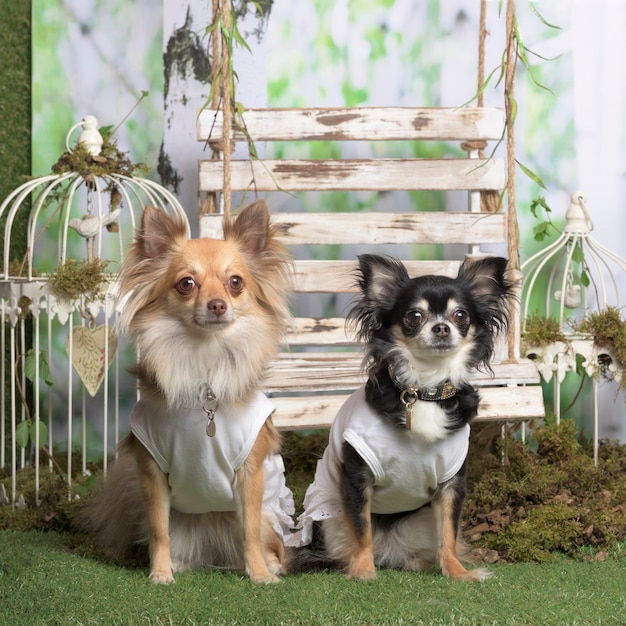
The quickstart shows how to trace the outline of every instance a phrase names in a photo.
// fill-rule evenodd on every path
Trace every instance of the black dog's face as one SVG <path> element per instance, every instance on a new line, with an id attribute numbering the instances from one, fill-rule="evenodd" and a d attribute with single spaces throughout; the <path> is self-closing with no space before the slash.
<path id="1" fill-rule="evenodd" d="M 367 343 L 371 362 L 378 364 L 382 359 L 402 367 L 398 360 L 407 361 L 407 365 L 425 372 L 448 369 L 448 375 L 461 379 L 472 367 L 487 366 L 492 353 L 495 333 L 507 323 L 507 300 L 512 286 L 505 277 L 506 260 L 498 257 L 487 257 L 464 262 L 456 278 L 436 275 L 429 275 L 411 279 L 402 264 L 393 258 L 376 255 L 361 255 L 359 259 L 359 285 L 362 291 L 349 315 L 356 323 L 359 338 Z"/>
<path id="2" fill-rule="evenodd" d="M 464 294 L 452 284 L 445 280 L 441 281 L 437 280 L 424 281 L 419 279 L 413 279 L 405 288 L 400 291 L 390 311 L 390 322 L 392 331 L 398 342 L 406 344 L 410 351 L 417 354 L 438 356 L 457 351 L 462 347 L 469 334 L 472 323 L 470 311 Z"/>

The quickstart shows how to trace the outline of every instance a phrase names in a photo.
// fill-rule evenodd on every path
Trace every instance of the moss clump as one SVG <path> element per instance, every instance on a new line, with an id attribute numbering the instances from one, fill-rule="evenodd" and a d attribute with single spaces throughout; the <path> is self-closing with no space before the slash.
<path id="1" fill-rule="evenodd" d="M 128 156 L 117 148 L 116 142 L 103 132 L 103 145 L 99 155 L 92 155 L 84 145 L 79 144 L 70 152 L 64 152 L 52 168 L 52 172 L 59 175 L 71 172 L 77 172 L 88 182 L 94 177 L 101 177 L 112 174 L 118 174 L 131 177 L 139 173 L 146 173 L 150 168 L 142 163 L 134 164 Z"/>
<path id="2" fill-rule="evenodd" d="M 552 318 L 545 318 L 537 314 L 532 314 L 525 322 L 523 334 L 523 339 L 524 343 L 531 346 L 542 347 L 558 341 L 566 341 L 565 336 L 559 327 L 558 321 Z"/>
<path id="3" fill-rule="evenodd" d="M 513 561 L 528 561 L 545 562 L 553 559 L 555 551 L 567 553 L 577 549 L 577 539 L 584 530 L 579 513 L 576 508 L 566 504 L 558 503 L 552 503 L 529 511 L 527 517 L 512 525 L 509 532 L 500 540 L 500 549 L 505 549 L 509 559 Z"/>
<path id="4" fill-rule="evenodd" d="M 30 530 L 52 530 L 66 533 L 70 528 L 70 522 L 74 515 L 75 505 L 70 501 L 67 485 L 64 478 L 48 470 L 46 461 L 42 460 L 40 467 L 40 487 L 38 497 L 38 506 L 35 490 L 35 467 L 31 465 L 19 470 L 16 483 L 16 494 L 23 496 L 23 508 L 14 508 L 10 506 L 0 506 L 0 528 L 23 531 Z M 11 497 L 11 481 L 10 474 L 5 470 L 0 473 L 0 483 L 4 484 L 8 497 Z"/>
<path id="5" fill-rule="evenodd" d="M 548 561 L 559 553 L 580 558 L 582 548 L 605 550 L 626 537 L 626 446 L 613 442 L 603 442 L 599 454 L 599 463 L 596 468 L 586 442 L 577 440 L 574 422 L 567 420 L 558 425 L 552 424 L 537 428 L 534 432 L 538 449 L 534 453 L 525 445 L 510 439 L 504 440 L 495 439 L 491 450 L 477 449 L 475 433 L 469 464 L 471 470 L 464 524 L 464 534 L 475 546 L 495 550 L 503 561 Z M 506 465 L 497 462 L 502 458 L 503 446 L 506 450 Z"/>
<path id="6" fill-rule="evenodd" d="M 615 307 L 609 306 L 600 312 L 587 315 L 579 323 L 574 326 L 574 330 L 593 335 L 595 343 L 599 346 L 610 349 L 617 360 L 620 368 L 626 368 L 626 322 L 623 320 L 619 310 Z M 608 370 L 607 364 L 601 364 L 601 373 L 608 378 L 612 378 Z M 626 381 L 623 380 L 619 389 L 626 387 Z"/>
<path id="7" fill-rule="evenodd" d="M 80 261 L 69 257 L 65 263 L 57 267 L 54 273 L 49 276 L 49 281 L 56 295 L 66 299 L 75 299 L 83 295 L 94 298 L 98 293 L 102 284 L 107 278 L 106 269 L 111 261 L 103 261 L 97 258 L 90 261 Z"/>

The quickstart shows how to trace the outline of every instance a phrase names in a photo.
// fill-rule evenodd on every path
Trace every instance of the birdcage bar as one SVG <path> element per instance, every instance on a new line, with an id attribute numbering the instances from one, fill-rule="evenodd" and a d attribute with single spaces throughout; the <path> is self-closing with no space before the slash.
<path id="1" fill-rule="evenodd" d="M 109 453 L 119 440 L 122 420 L 129 416 L 131 405 L 122 407 L 121 373 L 124 366 L 117 339 L 112 333 L 122 304 L 117 299 L 116 271 L 107 270 L 96 294 L 64 296 L 55 293 L 50 282 L 50 264 L 64 265 L 75 253 L 72 243 L 68 244 L 71 228 L 87 243 L 87 261 L 95 257 L 122 265 L 125 244 L 129 244 L 145 205 L 153 205 L 182 220 L 190 237 L 190 228 L 184 209 L 171 193 L 154 181 L 116 172 L 89 176 L 73 171 L 45 176 L 28 181 L 10 193 L 0 206 L 0 215 L 5 221 L 4 251 L 0 271 L 0 319 L 3 331 L 0 338 L 0 348 L 10 359 L 3 359 L 0 371 L 0 468 L 10 468 L 11 502 L 16 506 L 19 470 L 34 462 L 35 498 L 39 502 L 41 468 L 60 472 L 66 481 L 68 497 L 72 497 L 73 470 L 87 472 L 91 445 L 97 444 L 106 472 Z M 11 242 L 20 211 L 28 211 L 27 219 L 18 221 L 26 226 L 26 249 L 18 272 L 11 265 Z M 20 447 L 15 438 L 19 425 L 30 417 L 32 425 L 26 447 Z M 49 385 L 40 360 L 42 349 L 46 352 L 55 384 Z M 27 348 L 32 348 L 35 357 L 27 376 L 25 357 Z M 60 456 L 65 447 L 64 439 L 67 443 L 67 462 L 60 468 Z M 46 442 L 40 440 L 40 422 L 47 426 Z M 84 356 L 88 362 L 87 372 L 78 365 Z"/>

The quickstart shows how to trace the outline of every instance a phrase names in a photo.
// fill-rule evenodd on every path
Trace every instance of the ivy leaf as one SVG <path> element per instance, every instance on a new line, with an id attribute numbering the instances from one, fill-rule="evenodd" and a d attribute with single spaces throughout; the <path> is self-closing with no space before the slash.
<path id="1" fill-rule="evenodd" d="M 539 242 L 544 240 L 547 235 L 548 237 L 549 224 L 548 222 L 542 221 L 533 227 L 534 239 Z"/>
<path id="2" fill-rule="evenodd" d="M 538 217 L 537 212 L 538 208 L 543 208 L 546 214 L 550 214 L 551 210 L 546 201 L 544 197 L 538 195 L 531 203 L 530 208 L 532 215 L 536 218 Z"/>
<path id="3" fill-rule="evenodd" d="M 38 442 L 40 446 L 44 445 L 47 439 L 48 432 L 47 427 L 45 423 L 39 420 L 38 419 L 36 423 L 32 421 L 29 425 L 29 433 L 30 439 L 33 443 Z M 38 424 L 39 435 L 37 440 L 37 424 Z"/>
<path id="4" fill-rule="evenodd" d="M 50 387 L 54 386 L 49 365 L 45 352 L 40 351 L 39 356 L 39 377 Z M 24 374 L 31 383 L 35 382 L 36 366 L 36 356 L 33 349 L 30 349 L 27 353 L 24 362 Z"/>
<path id="5" fill-rule="evenodd" d="M 584 287 L 589 287 L 591 282 L 588 274 L 586 270 L 582 270 L 580 277 L 581 283 Z"/>
<path id="6" fill-rule="evenodd" d="M 576 263 L 582 263 L 584 260 L 584 253 L 579 243 L 578 242 L 574 248 L 572 255 L 572 260 Z"/>
<path id="7" fill-rule="evenodd" d="M 49 387 L 53 387 L 53 381 L 49 364 L 47 358 L 46 353 L 42 351 L 40 354 L 40 361 L 39 365 L 40 371 L 40 376 Z"/>
<path id="8" fill-rule="evenodd" d="M 30 436 L 30 426 L 28 420 L 21 421 L 16 427 L 15 441 L 18 446 L 25 449 L 28 444 Z"/>
<path id="9" fill-rule="evenodd" d="M 106 125 L 99 127 L 99 131 L 103 137 L 104 138 L 109 138 L 111 134 L 114 127 L 113 125 Z"/>
<path id="10" fill-rule="evenodd" d="M 26 354 L 24 361 L 24 374 L 31 383 L 34 382 L 35 377 L 36 363 L 36 356 L 33 349 L 30 349 Z"/>

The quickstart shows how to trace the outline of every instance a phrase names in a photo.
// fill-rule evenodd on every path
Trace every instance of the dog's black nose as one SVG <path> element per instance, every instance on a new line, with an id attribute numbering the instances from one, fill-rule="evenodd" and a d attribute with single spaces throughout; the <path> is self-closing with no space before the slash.
<path id="1" fill-rule="evenodd" d="M 209 302 L 207 306 L 209 311 L 217 317 L 221 317 L 227 310 L 227 306 L 225 301 L 221 299 L 214 299 Z"/>
<path id="2" fill-rule="evenodd" d="M 450 333 L 450 327 L 446 324 L 440 323 L 433 326 L 432 330 L 435 335 L 439 337 L 443 338 L 447 337 Z"/>

